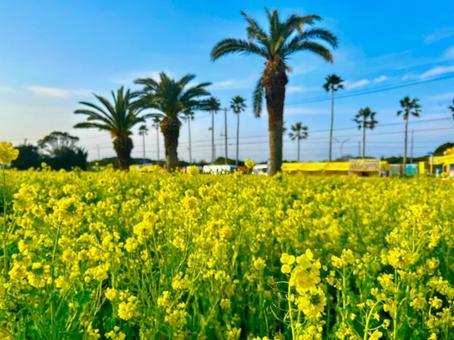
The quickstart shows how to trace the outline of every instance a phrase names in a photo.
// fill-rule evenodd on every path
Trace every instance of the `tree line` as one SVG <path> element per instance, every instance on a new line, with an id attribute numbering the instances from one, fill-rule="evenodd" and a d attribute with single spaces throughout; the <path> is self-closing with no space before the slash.
<path id="1" fill-rule="evenodd" d="M 130 165 L 133 143 L 131 138 L 132 128 L 139 124 L 144 124 L 147 119 L 153 119 L 153 124 L 163 134 L 167 170 L 173 171 L 178 163 L 178 145 L 182 121 L 187 121 L 190 136 L 190 123 L 196 111 L 207 111 L 211 113 L 212 162 L 214 158 L 214 115 L 222 110 L 219 100 L 212 96 L 208 89 L 211 83 L 205 82 L 194 84 L 195 75 L 188 74 L 179 79 L 174 79 L 165 73 L 160 73 L 158 79 L 148 78 L 137 79 L 134 83 L 142 86 L 141 90 L 132 92 L 121 87 L 116 92 L 112 91 L 111 100 L 95 94 L 96 102 L 80 102 L 83 108 L 78 109 L 74 112 L 85 116 L 85 121 L 76 124 L 74 128 L 93 128 L 109 132 L 112 137 L 120 168 L 127 169 Z M 338 45 L 338 39 L 333 33 L 317 25 L 323 19 L 318 15 L 302 15 L 294 14 L 282 19 L 278 10 L 266 10 L 267 22 L 266 29 L 245 12 L 240 12 L 247 24 L 246 29 L 247 39 L 228 38 L 216 43 L 211 52 L 212 62 L 231 54 L 254 55 L 264 59 L 264 67 L 257 81 L 252 98 L 252 109 L 256 117 L 261 117 L 264 100 L 268 116 L 270 173 L 274 174 L 281 170 L 283 150 L 284 120 L 284 106 L 288 79 L 291 69 L 288 59 L 297 52 L 308 52 L 314 54 L 329 63 L 334 63 L 333 51 Z M 337 74 L 328 75 L 323 88 L 331 94 L 331 109 L 328 159 L 332 162 L 332 147 L 334 124 L 334 107 L 335 93 L 344 88 L 344 82 Z M 421 111 L 421 106 L 417 98 L 406 97 L 400 101 L 401 109 L 397 112 L 405 121 L 404 163 L 407 157 L 408 125 L 411 116 L 418 117 Z M 378 122 L 375 117 L 376 113 L 371 108 L 366 107 L 359 110 L 354 119 L 362 133 L 363 145 L 362 156 L 366 157 L 366 131 L 374 129 Z M 237 115 L 236 144 L 236 162 L 238 165 L 240 119 L 240 113 L 244 111 L 246 106 L 244 98 L 237 96 L 232 99 L 229 108 L 223 108 L 226 120 L 227 109 L 232 111 Z M 291 129 L 289 137 L 298 142 L 298 160 L 300 157 L 300 141 L 308 137 L 308 128 L 298 121 Z M 141 136 L 146 135 L 146 127 L 140 126 Z M 450 109 L 454 112 L 454 101 Z"/>

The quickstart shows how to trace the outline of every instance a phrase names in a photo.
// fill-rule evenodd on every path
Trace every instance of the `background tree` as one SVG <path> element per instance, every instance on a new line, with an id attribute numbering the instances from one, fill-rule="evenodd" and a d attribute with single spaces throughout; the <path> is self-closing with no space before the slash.
<path id="1" fill-rule="evenodd" d="M 238 168 L 239 162 L 239 142 L 240 120 L 240 113 L 245 111 L 246 105 L 246 99 L 240 96 L 236 96 L 231 99 L 230 106 L 231 110 L 236 114 L 237 118 L 237 122 L 236 141 L 236 161 L 235 163 Z"/>
<path id="2" fill-rule="evenodd" d="M 308 136 L 308 130 L 307 126 L 302 126 L 304 125 L 300 122 L 296 122 L 296 123 L 292 125 L 290 129 L 289 136 L 292 141 L 297 141 L 297 160 L 299 163 L 300 159 L 300 141 L 306 139 Z"/>
<path id="3" fill-rule="evenodd" d="M 134 99 L 135 95 L 128 90 L 126 92 L 122 86 L 116 93 L 112 90 L 112 102 L 101 96 L 93 94 L 101 105 L 83 101 L 79 103 L 87 108 L 75 110 L 74 114 L 81 114 L 86 116 L 86 122 L 79 123 L 74 126 L 76 128 L 96 128 L 103 131 L 108 131 L 113 139 L 113 143 L 114 149 L 117 155 L 118 162 L 121 169 L 128 169 L 131 161 L 131 151 L 133 147 L 133 143 L 130 137 L 132 133 L 132 128 L 136 125 L 145 121 L 143 117 L 140 117 L 137 113 L 137 107 Z"/>
<path id="4" fill-rule="evenodd" d="M 55 131 L 37 141 L 38 147 L 42 155 L 42 161 L 46 162 L 52 169 L 59 170 L 61 169 L 68 170 L 75 168 L 87 169 L 87 159 L 88 155 L 87 152 L 77 145 L 79 138 L 66 132 Z"/>
<path id="5" fill-rule="evenodd" d="M 144 124 L 139 127 L 139 135 L 142 136 L 142 148 L 143 154 L 142 163 L 145 164 L 146 160 L 146 150 L 145 141 L 145 137 L 148 133 L 148 129 L 146 125 Z"/>
<path id="6" fill-rule="evenodd" d="M 188 126 L 188 145 L 189 159 L 189 163 L 192 164 L 192 149 L 191 130 L 191 126 L 190 122 L 194 119 L 194 112 L 190 111 L 187 111 L 183 113 L 184 120 L 187 122 Z"/>
<path id="7" fill-rule="evenodd" d="M 323 42 L 333 47 L 337 47 L 337 38 L 330 32 L 324 29 L 313 27 L 315 23 L 321 20 L 321 16 L 315 15 L 300 16 L 296 14 L 291 15 L 282 21 L 277 10 L 271 11 L 266 9 L 268 29 L 263 28 L 252 18 L 242 11 L 242 15 L 247 22 L 247 39 L 225 39 L 217 43 L 212 50 L 211 55 L 213 61 L 225 55 L 237 53 L 257 55 L 265 59 L 265 67 L 257 83 L 254 93 L 253 108 L 256 115 L 260 116 L 263 98 L 265 95 L 268 114 L 270 158 L 270 174 L 280 171 L 282 162 L 284 105 L 286 86 L 288 82 L 288 73 L 290 69 L 287 63 L 288 58 L 293 54 L 300 51 L 308 51 L 317 55 L 329 62 L 334 61 L 331 51 L 319 42 Z"/>
<path id="8" fill-rule="evenodd" d="M 357 126 L 359 130 L 363 130 L 362 153 L 362 158 L 365 158 L 366 150 L 366 130 L 368 129 L 373 130 L 378 123 L 378 122 L 375 118 L 376 112 L 373 111 L 368 107 L 359 110 L 354 119 L 354 120 L 357 124 Z"/>
<path id="9" fill-rule="evenodd" d="M 211 128 L 210 126 L 211 134 L 211 162 L 212 164 L 215 160 L 216 156 L 215 155 L 215 149 L 214 136 L 215 132 L 214 127 L 214 117 L 221 108 L 221 104 L 219 100 L 218 99 L 214 97 L 210 97 L 206 102 L 206 110 L 208 110 L 211 114 Z"/>
<path id="10" fill-rule="evenodd" d="M 160 159 L 160 144 L 159 140 L 160 128 L 160 123 L 162 119 L 162 115 L 160 114 L 156 114 L 152 116 L 151 117 L 152 122 L 152 126 L 156 131 L 156 138 L 157 156 L 156 161 L 158 162 Z"/>
<path id="11" fill-rule="evenodd" d="M 418 98 L 411 99 L 407 96 L 400 100 L 400 105 L 402 109 L 397 112 L 397 117 L 402 115 L 405 123 L 404 150 L 403 167 L 402 165 L 401 174 L 406 175 L 407 154 L 408 146 L 408 128 L 410 116 L 419 117 L 421 112 L 421 106 Z"/>
<path id="12" fill-rule="evenodd" d="M 43 161 L 43 157 L 39 151 L 39 149 L 37 146 L 29 144 L 25 145 L 26 144 L 16 147 L 19 151 L 19 155 L 17 159 L 13 161 L 11 165 L 16 168 L 20 170 L 25 170 L 31 168 L 40 168 Z"/>
<path id="13" fill-rule="evenodd" d="M 181 124 L 180 117 L 186 112 L 206 109 L 204 99 L 211 94 L 206 89 L 211 83 L 202 83 L 189 87 L 189 83 L 194 80 L 195 75 L 188 74 L 177 80 L 172 79 L 164 73 L 160 73 L 158 81 L 151 78 L 137 79 L 134 83 L 143 85 L 143 89 L 139 93 L 140 97 L 139 106 L 142 109 L 149 109 L 156 110 L 163 115 L 160 126 L 164 139 L 167 169 L 171 171 L 177 167 L 178 163 L 178 157 L 177 150 Z"/>
<path id="14" fill-rule="evenodd" d="M 334 95 L 339 89 L 343 89 L 344 87 L 342 78 L 341 78 L 335 74 L 329 74 L 325 79 L 326 83 L 322 86 L 326 91 L 331 93 L 331 107 L 330 126 L 329 149 L 329 162 L 333 161 L 332 160 L 332 150 L 333 138 L 334 116 Z"/>
<path id="15" fill-rule="evenodd" d="M 52 156 L 59 150 L 66 148 L 72 149 L 76 147 L 76 145 L 79 141 L 79 137 L 73 136 L 66 132 L 54 131 L 48 135 L 39 140 L 38 140 L 37 144 L 42 153 Z"/>

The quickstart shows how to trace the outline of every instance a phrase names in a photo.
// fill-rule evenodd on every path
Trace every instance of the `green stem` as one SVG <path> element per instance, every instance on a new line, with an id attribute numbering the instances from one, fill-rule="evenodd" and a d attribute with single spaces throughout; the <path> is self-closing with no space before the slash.
<path id="1" fill-rule="evenodd" d="M 291 291 L 291 287 L 289 282 L 288 285 L 288 293 L 287 298 L 289 310 L 290 322 L 292 337 L 292 339 L 295 339 L 295 331 L 293 322 L 292 305 L 290 299 Z"/>

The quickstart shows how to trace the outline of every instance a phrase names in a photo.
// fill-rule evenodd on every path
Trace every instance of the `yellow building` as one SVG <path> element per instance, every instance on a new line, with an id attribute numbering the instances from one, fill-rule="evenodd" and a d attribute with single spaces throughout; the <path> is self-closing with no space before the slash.
<path id="1" fill-rule="evenodd" d="M 435 165 L 442 165 L 443 171 L 446 175 L 454 178 L 454 147 L 449 149 L 445 151 L 443 156 L 439 156 L 431 157 L 430 160 L 430 164 L 431 172 L 432 174 L 434 164 Z"/>
<path id="2" fill-rule="evenodd" d="M 282 172 L 295 173 L 299 173 L 319 175 L 321 174 L 326 175 L 347 175 L 370 176 L 375 176 L 382 175 L 390 170 L 389 165 L 386 161 L 381 161 L 377 159 L 357 159 L 346 162 L 310 162 L 288 163 L 283 163 L 282 168 Z"/>

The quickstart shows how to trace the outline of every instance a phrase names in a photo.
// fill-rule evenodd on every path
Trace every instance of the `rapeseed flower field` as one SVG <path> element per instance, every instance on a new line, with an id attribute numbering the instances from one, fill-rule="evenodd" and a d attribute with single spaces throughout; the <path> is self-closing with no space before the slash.
<path id="1" fill-rule="evenodd" d="M 323 339 L 453 339 L 453 302 L 454 182 L 429 178 L 403 179 L 384 178 L 310 177 L 279 175 L 272 177 L 236 174 L 222 176 L 170 173 L 157 169 L 149 173 L 115 171 L 110 169 L 92 172 L 56 172 L 45 169 L 41 171 L 5 171 L 1 189 L 0 334 L 2 338 L 59 339 Z"/>

